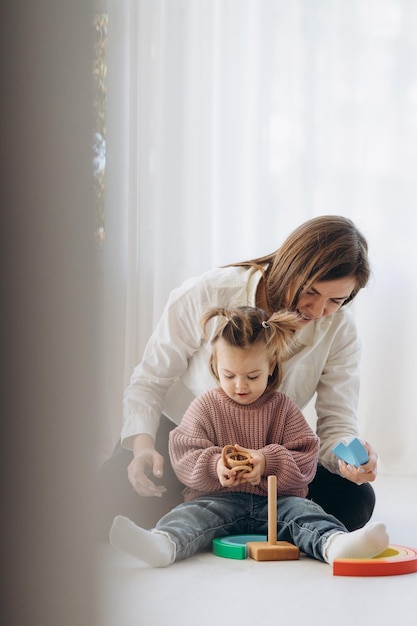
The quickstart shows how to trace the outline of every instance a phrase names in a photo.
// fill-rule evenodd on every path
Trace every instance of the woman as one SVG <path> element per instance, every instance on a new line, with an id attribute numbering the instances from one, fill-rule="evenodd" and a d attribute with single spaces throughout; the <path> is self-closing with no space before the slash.
<path id="1" fill-rule="evenodd" d="M 370 460 L 358 469 L 336 459 L 331 449 L 337 444 L 359 435 L 356 413 L 358 404 L 360 346 L 354 322 L 347 305 L 367 283 L 370 275 L 366 241 L 350 219 L 339 216 L 321 216 L 308 221 L 296 229 L 275 253 L 260 258 L 211 270 L 186 282 L 171 293 L 163 314 L 145 349 L 142 361 L 134 370 L 124 398 L 124 423 L 121 435 L 121 444 L 106 464 L 101 477 L 101 496 L 109 504 L 108 517 L 123 513 L 142 526 L 151 526 L 164 513 L 181 501 L 181 487 L 165 461 L 169 431 L 180 421 L 191 400 L 215 385 L 208 368 L 209 344 L 204 340 L 199 321 L 209 307 L 257 306 L 269 314 L 284 309 L 298 312 L 304 327 L 297 332 L 292 355 L 284 364 L 282 381 L 279 390 L 289 396 L 302 410 L 316 394 L 317 434 L 320 439 L 320 454 L 316 477 L 309 486 L 308 496 L 338 518 L 350 530 L 362 527 L 372 515 L 376 497 L 370 484 L 376 477 L 377 455 L 369 443 L 363 441 Z M 130 487 L 122 486 L 126 465 Z M 163 484 L 155 484 L 163 478 Z"/>

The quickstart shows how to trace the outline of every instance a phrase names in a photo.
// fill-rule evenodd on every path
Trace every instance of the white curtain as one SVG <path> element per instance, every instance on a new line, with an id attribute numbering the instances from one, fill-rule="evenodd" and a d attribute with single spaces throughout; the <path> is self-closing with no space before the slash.
<path id="1" fill-rule="evenodd" d="M 408 0 L 109 0 L 108 112 L 106 241 L 104 245 L 106 294 L 103 338 L 107 347 L 105 409 L 102 424 L 103 448 L 111 449 L 120 431 L 122 392 L 172 288 L 209 267 L 273 252 L 294 227 L 312 216 L 338 213 L 352 218 L 368 238 L 374 275 L 371 285 L 356 299 L 355 310 L 363 343 L 362 383 L 359 416 L 362 433 L 378 449 L 382 472 L 417 474 L 417 390 L 413 364 L 417 333 L 413 317 L 417 307 L 417 260 L 415 200 L 417 193 L 417 2 Z"/>

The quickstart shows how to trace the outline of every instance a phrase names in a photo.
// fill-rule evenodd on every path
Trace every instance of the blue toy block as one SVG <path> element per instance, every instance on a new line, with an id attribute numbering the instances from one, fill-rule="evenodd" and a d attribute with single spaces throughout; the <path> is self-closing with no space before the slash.
<path id="1" fill-rule="evenodd" d="M 358 467 L 368 462 L 369 458 L 366 450 L 359 440 L 355 437 L 349 444 L 345 444 L 341 442 L 335 446 L 332 450 L 336 455 L 348 464 Z"/>

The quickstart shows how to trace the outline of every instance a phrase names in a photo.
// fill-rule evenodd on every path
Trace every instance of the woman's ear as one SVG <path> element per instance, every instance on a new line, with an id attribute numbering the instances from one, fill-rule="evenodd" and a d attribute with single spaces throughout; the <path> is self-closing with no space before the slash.
<path id="1" fill-rule="evenodd" d="M 269 372 L 269 376 L 271 376 L 272 375 L 274 371 L 276 366 L 277 366 L 277 361 L 275 357 L 271 362 L 270 360 Z"/>

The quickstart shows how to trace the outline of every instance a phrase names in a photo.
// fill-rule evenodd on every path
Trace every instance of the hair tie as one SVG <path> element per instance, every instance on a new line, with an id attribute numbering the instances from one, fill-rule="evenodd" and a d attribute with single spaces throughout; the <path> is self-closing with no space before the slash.
<path id="1" fill-rule="evenodd" d="M 267 329 L 271 327 L 269 325 L 266 321 L 262 321 L 262 324 L 263 328 Z"/>

